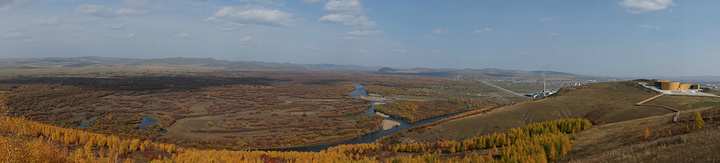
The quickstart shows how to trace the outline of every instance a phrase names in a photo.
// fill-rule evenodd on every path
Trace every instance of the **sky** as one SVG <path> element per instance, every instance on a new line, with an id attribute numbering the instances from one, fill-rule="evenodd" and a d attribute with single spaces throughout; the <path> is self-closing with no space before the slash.
<path id="1" fill-rule="evenodd" d="M 615 0 L 587 1 L 549 0 L 545 1 L 529 0 L 480 1 L 462 0 L 423 1 L 407 0 L 388 1 L 382 0 L 205 0 L 201 1 L 185 0 L 72 0 L 0 0 L 0 58 L 61 57 L 94 56 L 128 58 L 163 58 L 176 57 L 209 58 L 234 61 L 258 61 L 309 64 L 325 63 L 410 68 L 490 68 L 557 71 L 600 76 L 686 76 L 719 75 L 720 47 L 720 1 L 710 0 L 677 1 L 667 0 Z"/>

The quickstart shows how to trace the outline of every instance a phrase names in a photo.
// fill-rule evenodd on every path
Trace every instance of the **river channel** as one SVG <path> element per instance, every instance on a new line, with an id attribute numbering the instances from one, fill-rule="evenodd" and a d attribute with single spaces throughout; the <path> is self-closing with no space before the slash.
<path id="1" fill-rule="evenodd" d="M 138 128 L 138 129 L 145 130 L 147 126 L 149 126 L 157 123 L 158 122 L 154 119 L 149 117 L 142 116 L 143 120 L 139 123 L 137 123 L 139 127 Z M 85 119 L 81 120 L 81 124 L 75 127 L 78 128 L 86 128 L 90 126 L 92 126 L 88 123 L 96 118 L 95 116 Z M 163 129 L 163 130 L 159 132 L 163 133 L 166 133 L 167 131 Z"/>
<path id="2" fill-rule="evenodd" d="M 400 126 L 386 130 L 379 129 L 379 130 L 366 135 L 361 136 L 352 140 L 344 142 L 326 145 L 322 145 L 306 147 L 289 148 L 281 149 L 276 149 L 276 151 L 294 151 L 317 152 L 332 147 L 345 144 L 352 144 L 371 143 L 384 136 L 390 135 L 402 130 L 404 130 L 416 126 L 420 125 L 434 122 L 440 120 L 444 118 L 451 117 L 465 112 L 456 113 L 427 119 L 413 123 L 408 123 L 404 121 L 392 118 L 387 117 L 386 120 L 390 120 L 400 122 Z M 366 87 L 361 85 L 357 83 L 352 84 L 357 88 L 349 93 L 349 95 L 354 98 L 361 98 L 361 96 L 369 96 L 366 92 Z M 365 115 L 371 116 L 376 114 L 375 109 L 376 105 L 373 105 L 367 109 Z M 391 101 L 371 101 L 371 103 L 381 102 L 386 103 L 393 102 Z"/>

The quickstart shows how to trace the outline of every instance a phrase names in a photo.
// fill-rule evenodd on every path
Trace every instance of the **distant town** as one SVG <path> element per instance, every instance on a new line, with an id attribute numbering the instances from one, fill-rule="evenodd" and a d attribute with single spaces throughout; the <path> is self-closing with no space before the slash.
<path id="1" fill-rule="evenodd" d="M 613 81 L 619 81 L 619 79 L 610 78 L 606 79 L 594 80 L 578 80 L 574 79 L 566 80 L 549 80 L 543 81 L 543 79 L 537 79 L 533 78 L 529 79 L 504 79 L 498 78 L 496 79 L 487 79 L 487 81 L 502 82 L 510 82 L 520 84 L 537 84 L 542 85 L 545 81 L 547 85 L 556 86 L 577 86 L 584 85 L 588 83 L 608 82 Z"/>

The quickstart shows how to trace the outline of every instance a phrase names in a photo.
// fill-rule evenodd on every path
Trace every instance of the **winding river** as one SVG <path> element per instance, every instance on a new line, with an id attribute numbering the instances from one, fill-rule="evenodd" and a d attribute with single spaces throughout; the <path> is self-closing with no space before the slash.
<path id="1" fill-rule="evenodd" d="M 414 123 L 410 123 L 400 120 L 388 117 L 384 117 L 387 120 L 395 121 L 400 123 L 400 125 L 391 129 L 383 130 L 381 125 L 377 131 L 373 132 L 366 135 L 361 136 L 351 140 L 343 142 L 324 145 L 311 146 L 307 147 L 288 148 L 278 149 L 269 149 L 276 151 L 297 151 L 314 152 L 318 152 L 322 150 L 339 145 L 348 144 L 352 144 L 371 143 L 382 137 L 390 135 L 402 130 L 404 130 L 416 126 L 420 125 L 434 122 L 440 120 L 444 118 L 451 117 L 465 112 L 456 113 L 422 120 Z M 349 93 L 349 95 L 354 98 L 360 98 L 363 96 L 369 96 L 366 92 L 366 87 L 361 85 L 357 83 L 352 84 L 357 88 Z M 138 124 L 140 129 L 144 129 L 148 126 L 158 122 L 152 118 L 143 116 L 143 121 Z M 394 101 L 371 101 L 372 104 L 371 107 L 367 108 L 365 114 L 371 116 L 376 114 L 375 107 L 374 103 L 380 102 L 381 103 L 390 103 Z M 76 127 L 79 128 L 84 128 L 90 126 L 88 123 L 83 123 Z M 86 122 L 93 120 L 96 117 L 92 117 L 81 121 Z"/>
<path id="2" fill-rule="evenodd" d="M 139 125 L 138 129 L 145 130 L 147 126 L 149 126 L 153 124 L 155 124 L 158 122 L 154 119 L 149 117 L 142 116 L 143 120 L 139 123 L 137 124 Z M 86 119 L 81 120 L 81 124 L 75 127 L 78 128 L 86 128 L 90 126 L 89 121 L 93 120 L 97 117 L 93 116 Z M 162 130 L 161 133 L 165 133 L 167 132 L 166 130 Z"/>
<path id="3" fill-rule="evenodd" d="M 306 147 L 289 148 L 281 149 L 276 149 L 276 151 L 294 151 L 317 152 L 327 149 L 327 148 L 345 144 L 352 144 L 371 143 L 384 136 L 390 135 L 399 131 L 407 129 L 416 126 L 420 125 L 434 122 L 440 120 L 444 118 L 451 117 L 465 112 L 456 113 L 427 119 L 413 123 L 408 123 L 404 121 L 388 117 L 384 119 L 400 122 L 400 126 L 386 130 L 379 129 L 379 130 L 366 135 L 361 136 L 352 140 L 344 142 L 326 145 L 322 145 Z M 359 98 L 362 96 L 369 96 L 366 92 L 366 87 L 361 85 L 357 83 L 352 84 L 357 88 L 349 93 L 349 95 L 354 98 Z M 375 109 L 376 105 L 373 105 L 367 109 L 365 114 L 371 116 L 376 114 Z M 391 101 L 371 101 L 371 103 L 380 102 L 393 102 Z"/>

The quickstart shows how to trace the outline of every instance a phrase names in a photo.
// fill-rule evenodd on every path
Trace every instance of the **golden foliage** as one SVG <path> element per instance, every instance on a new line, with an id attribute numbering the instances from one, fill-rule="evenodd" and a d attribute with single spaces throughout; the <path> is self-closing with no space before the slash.
<path id="1" fill-rule="evenodd" d="M 67 162 L 68 158 L 64 156 L 60 153 L 61 150 L 56 146 L 46 142 L 41 139 L 29 140 L 25 140 L 15 137 L 5 137 L 0 135 L 0 161 L 5 162 Z"/>
<path id="2" fill-rule="evenodd" d="M 505 133 L 497 133 L 459 141 L 445 141 L 422 143 L 388 145 L 380 143 L 371 143 L 336 146 L 320 152 L 243 151 L 213 150 L 188 149 L 176 147 L 172 144 L 157 143 L 146 140 L 142 142 L 138 139 L 121 139 L 116 136 L 110 136 L 71 129 L 67 129 L 31 121 L 22 118 L 4 117 L 0 119 L 0 159 L 22 162 L 118 162 L 118 156 L 127 153 L 140 152 L 136 150 L 158 149 L 165 153 L 154 158 L 151 162 L 383 162 L 387 161 L 398 162 L 440 162 L 439 154 L 446 152 L 450 153 L 472 151 L 470 156 L 460 158 L 454 157 L 444 161 L 457 162 L 540 162 L 555 161 L 566 154 L 571 148 L 567 134 L 587 129 L 591 125 L 589 121 L 582 119 L 569 119 L 538 123 L 512 129 Z M 379 153 L 387 153 L 391 151 L 418 153 L 423 155 L 408 155 L 386 158 L 373 157 Z M 53 143 L 77 144 L 79 148 L 63 153 Z M 474 150 L 493 149 L 489 154 L 478 155 Z M 33 140 L 11 139 L 1 135 L 16 134 L 12 137 L 24 137 Z M 245 145 L 245 142 L 236 142 L 238 146 Z M 125 162 L 135 162 L 131 159 L 125 159 Z M 491 157 L 499 154 L 499 158 Z M 108 152 L 103 152 L 106 147 Z"/>
<path id="3" fill-rule="evenodd" d="M 10 109 L 7 105 L 7 100 L 5 94 L 6 93 L 0 93 L 0 116 L 6 116 L 10 113 Z"/>
<path id="4" fill-rule="evenodd" d="M 697 130 L 702 128 L 705 123 L 700 113 L 698 112 L 696 112 L 694 116 L 694 124 L 693 122 L 694 126 L 692 127 Z"/>

